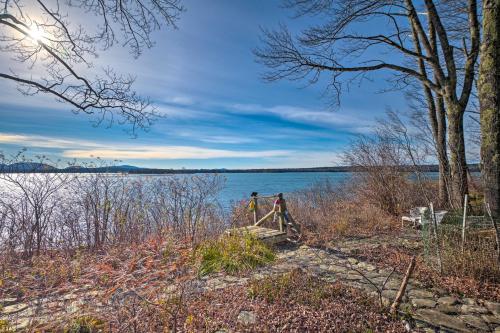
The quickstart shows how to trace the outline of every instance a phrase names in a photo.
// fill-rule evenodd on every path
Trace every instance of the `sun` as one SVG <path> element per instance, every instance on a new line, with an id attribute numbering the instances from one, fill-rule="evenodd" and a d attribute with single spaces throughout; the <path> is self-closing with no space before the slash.
<path id="1" fill-rule="evenodd" d="M 44 31 L 37 25 L 35 24 L 29 28 L 28 32 L 29 37 L 37 43 L 37 44 L 44 39 L 45 35 Z"/>

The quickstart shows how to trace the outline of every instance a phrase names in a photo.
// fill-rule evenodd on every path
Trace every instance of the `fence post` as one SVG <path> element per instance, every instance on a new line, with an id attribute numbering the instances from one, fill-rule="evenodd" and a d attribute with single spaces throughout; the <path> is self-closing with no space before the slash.
<path id="1" fill-rule="evenodd" d="M 465 244 L 466 222 L 467 211 L 468 201 L 468 196 L 469 195 L 465 194 L 464 203 L 463 219 L 462 230 L 462 254 L 464 251 Z"/>
<path id="2" fill-rule="evenodd" d="M 434 234 L 436 242 L 436 248 L 438 263 L 439 270 L 441 275 L 443 273 L 442 262 L 440 249 L 440 245 L 438 233 L 437 228 L 437 223 L 433 205 L 432 201 L 430 204 L 431 214 L 431 218 L 433 222 L 434 230 Z"/>

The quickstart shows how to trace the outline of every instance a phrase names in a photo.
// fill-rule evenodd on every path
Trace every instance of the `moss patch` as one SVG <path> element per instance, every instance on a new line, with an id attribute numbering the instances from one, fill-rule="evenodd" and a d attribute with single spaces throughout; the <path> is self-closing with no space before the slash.
<path id="1" fill-rule="evenodd" d="M 63 333 L 97 333 L 106 332 L 106 325 L 104 321 L 98 318 L 90 316 L 83 316 L 76 318 L 69 324 L 64 328 Z"/>

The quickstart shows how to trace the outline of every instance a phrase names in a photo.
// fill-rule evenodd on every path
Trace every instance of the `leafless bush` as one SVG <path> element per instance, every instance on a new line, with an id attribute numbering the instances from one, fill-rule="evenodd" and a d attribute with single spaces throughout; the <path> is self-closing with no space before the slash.
<path id="1" fill-rule="evenodd" d="M 427 163 L 427 149 L 418 138 L 394 112 L 388 112 L 388 119 L 379 121 L 372 135 L 361 135 L 354 140 L 344 155 L 344 162 L 356 168 L 361 172 L 354 174 L 357 186 L 355 190 L 359 196 L 368 202 L 393 215 L 398 215 L 417 205 L 425 205 L 437 198 L 436 185 L 420 170 L 420 166 Z"/>
<path id="2" fill-rule="evenodd" d="M 398 223 L 394 217 L 359 195 L 355 189 L 358 185 L 350 181 L 340 184 L 333 184 L 327 181 L 315 184 L 310 188 L 295 192 L 286 194 L 287 206 L 295 221 L 301 225 L 302 239 L 307 243 L 323 245 L 333 239 L 352 236 L 368 236 L 373 234 L 390 232 L 398 228 Z M 249 225 L 253 223 L 253 212 L 249 210 L 247 201 L 242 201 L 234 205 L 232 213 L 232 219 L 235 226 Z M 272 200 L 259 199 L 259 214 L 260 218 L 272 208 Z M 278 222 L 265 221 L 264 226 L 276 228 Z"/>
<path id="3" fill-rule="evenodd" d="M 317 243 L 324 243 L 336 238 L 351 236 L 366 236 L 380 233 L 389 232 L 395 228 L 394 217 L 370 202 L 360 197 L 352 190 L 352 184 L 345 184 L 335 187 L 327 183 L 316 185 L 307 190 L 301 191 L 290 197 L 288 206 L 295 218 L 301 225 L 304 239 L 308 242 Z"/>
<path id="4" fill-rule="evenodd" d="M 209 235 L 220 233 L 224 227 L 223 210 L 215 197 L 223 185 L 223 178 L 218 175 L 162 176 L 133 176 L 114 174 L 21 173 L 5 172 L 0 174 L 0 249 L 5 251 L 20 252 L 29 257 L 43 250 L 86 248 L 99 249 L 107 245 L 139 242 L 152 235 L 166 236 L 170 235 L 196 242 Z"/>

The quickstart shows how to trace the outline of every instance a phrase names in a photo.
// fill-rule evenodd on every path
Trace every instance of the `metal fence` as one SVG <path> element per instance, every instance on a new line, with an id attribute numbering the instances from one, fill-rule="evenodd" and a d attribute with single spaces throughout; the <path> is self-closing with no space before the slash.
<path id="1" fill-rule="evenodd" d="M 422 217 L 422 223 L 420 231 L 424 247 L 424 257 L 428 265 L 443 273 L 453 273 L 458 275 L 496 281 L 500 280 L 500 257 L 498 246 L 498 236 L 492 219 L 485 208 L 485 215 L 479 216 L 475 215 L 467 216 L 467 212 L 447 212 L 438 225 L 432 214 L 432 206 Z M 496 220 L 497 226 L 500 221 Z"/>

